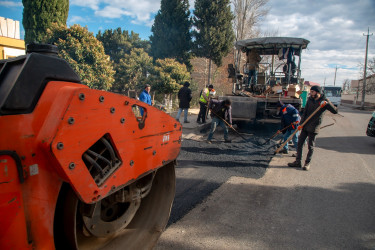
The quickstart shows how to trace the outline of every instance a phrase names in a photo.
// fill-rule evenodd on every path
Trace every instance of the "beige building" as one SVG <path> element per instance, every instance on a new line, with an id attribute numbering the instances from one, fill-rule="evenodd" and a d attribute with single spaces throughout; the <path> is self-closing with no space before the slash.
<path id="1" fill-rule="evenodd" d="M 25 54 L 25 41 L 20 39 L 20 25 L 19 21 L 15 21 L 8 18 L 0 17 L 0 59 L 7 59 L 19 56 Z"/>
<path id="2" fill-rule="evenodd" d="M 366 92 L 373 93 L 371 94 L 375 93 L 375 74 L 371 75 L 366 78 Z M 363 87 L 363 79 L 359 79 L 361 80 L 352 80 L 351 83 L 351 87 L 352 91 L 362 91 Z"/>

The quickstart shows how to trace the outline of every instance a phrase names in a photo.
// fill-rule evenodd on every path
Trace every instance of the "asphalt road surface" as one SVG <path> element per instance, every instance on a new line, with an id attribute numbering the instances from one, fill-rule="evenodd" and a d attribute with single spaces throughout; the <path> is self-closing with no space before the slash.
<path id="1" fill-rule="evenodd" d="M 257 179 L 263 177 L 274 152 L 274 140 L 267 143 L 264 138 L 268 138 L 279 128 L 279 124 L 264 125 L 260 124 L 250 128 L 241 130 L 240 136 L 233 131 L 229 132 L 232 143 L 224 143 L 223 130 L 219 127 L 215 133 L 211 144 L 207 144 L 206 140 L 209 130 L 209 126 L 204 129 L 196 129 L 192 131 L 197 135 L 192 139 L 183 139 L 181 148 L 181 152 L 178 158 L 178 165 L 176 171 L 176 194 L 169 222 L 169 224 L 177 221 L 219 187 L 228 180 L 231 176 L 239 176 Z M 190 129 L 187 133 L 191 133 Z"/>
<path id="2" fill-rule="evenodd" d="M 346 117 L 326 113 L 323 125 L 334 123 L 334 125 L 323 129 L 317 138 L 315 151 L 310 172 L 285 166 L 294 159 L 291 155 L 271 157 L 266 148 L 259 145 L 260 138 L 249 136 L 249 140 L 235 139 L 234 144 L 224 144 L 220 133 L 215 135 L 216 143 L 208 144 L 185 140 L 177 169 L 177 191 L 169 225 L 161 237 L 155 249 L 375 249 L 375 138 L 367 137 L 365 131 L 372 112 L 340 107 L 340 113 Z M 268 151 L 273 155 L 272 143 Z M 271 128 L 267 133 L 275 132 Z"/>

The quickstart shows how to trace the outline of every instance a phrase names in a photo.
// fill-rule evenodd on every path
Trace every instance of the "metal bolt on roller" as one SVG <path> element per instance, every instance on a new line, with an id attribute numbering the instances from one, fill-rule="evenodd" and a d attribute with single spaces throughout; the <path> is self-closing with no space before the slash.
<path id="1" fill-rule="evenodd" d="M 73 162 L 72 161 L 69 165 L 69 169 L 71 169 L 71 170 L 75 168 L 75 163 Z"/>
<path id="2" fill-rule="evenodd" d="M 85 94 L 84 93 L 80 93 L 79 95 L 79 99 L 83 101 L 84 99 L 85 101 Z"/>
<path id="3" fill-rule="evenodd" d="M 58 142 L 60 143 L 57 143 L 57 148 L 58 150 L 62 150 L 64 147 L 63 143 L 62 142 Z"/>

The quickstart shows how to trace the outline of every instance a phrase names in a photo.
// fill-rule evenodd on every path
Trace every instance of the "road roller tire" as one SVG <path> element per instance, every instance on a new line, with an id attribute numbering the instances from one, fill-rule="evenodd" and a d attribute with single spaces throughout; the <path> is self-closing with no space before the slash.
<path id="1" fill-rule="evenodd" d="M 176 160 L 156 170 L 156 173 L 152 173 L 136 181 L 133 185 L 139 186 L 152 181 L 152 186 L 148 193 L 138 201 L 132 202 L 126 205 L 113 203 L 109 207 L 103 198 L 100 205 L 101 211 L 100 221 L 93 219 L 93 223 L 87 222 L 86 212 L 86 207 L 95 206 L 82 203 L 68 184 L 64 184 L 60 192 L 56 208 L 54 224 L 54 237 L 56 249 L 152 249 L 166 226 L 168 221 L 175 193 L 175 172 Z M 124 229 L 118 225 L 121 218 L 121 223 L 125 223 Z M 136 207 L 136 212 L 134 213 L 127 211 Z M 108 236 L 103 236 L 106 232 L 108 228 Z M 95 229 L 102 233 L 95 234 Z M 116 231 L 112 231 L 111 228 L 116 228 Z M 106 227 L 103 231 L 100 227 Z M 111 215 L 118 212 L 118 215 Z"/>

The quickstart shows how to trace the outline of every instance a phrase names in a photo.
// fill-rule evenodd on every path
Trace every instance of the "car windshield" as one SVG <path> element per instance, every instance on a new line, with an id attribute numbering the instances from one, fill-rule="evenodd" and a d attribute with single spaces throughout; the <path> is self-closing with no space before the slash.
<path id="1" fill-rule="evenodd" d="M 341 89 L 339 88 L 325 88 L 324 91 L 326 96 L 329 97 L 340 97 L 341 95 Z"/>

